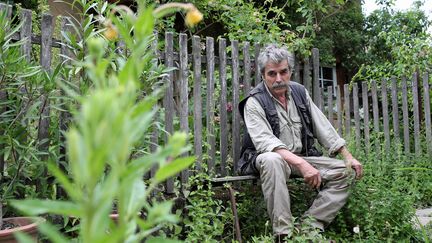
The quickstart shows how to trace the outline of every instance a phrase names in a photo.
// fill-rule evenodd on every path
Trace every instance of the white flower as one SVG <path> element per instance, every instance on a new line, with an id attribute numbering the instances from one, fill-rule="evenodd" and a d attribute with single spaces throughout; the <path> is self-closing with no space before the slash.
<path id="1" fill-rule="evenodd" d="M 354 227 L 353 230 L 354 233 L 359 234 L 360 232 L 360 228 L 358 225 Z"/>

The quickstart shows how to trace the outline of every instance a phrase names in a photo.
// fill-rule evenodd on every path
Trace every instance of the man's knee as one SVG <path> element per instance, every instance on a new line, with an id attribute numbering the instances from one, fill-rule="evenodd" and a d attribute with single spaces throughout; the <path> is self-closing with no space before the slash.
<path id="1" fill-rule="evenodd" d="M 256 160 L 256 166 L 258 170 L 259 170 L 261 174 L 263 171 L 272 171 L 276 170 L 283 171 L 289 170 L 289 174 L 290 173 L 290 169 L 288 165 L 282 157 L 278 153 L 272 152 L 267 152 L 259 155 L 258 156 Z"/>

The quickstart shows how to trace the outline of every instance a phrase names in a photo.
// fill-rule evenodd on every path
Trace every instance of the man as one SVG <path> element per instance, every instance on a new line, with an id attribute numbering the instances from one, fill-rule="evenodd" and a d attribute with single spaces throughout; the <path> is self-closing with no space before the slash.
<path id="1" fill-rule="evenodd" d="M 289 193 L 286 182 L 291 175 L 302 176 L 308 185 L 319 190 L 318 194 L 311 207 L 305 212 L 304 217 L 312 219 L 312 226 L 322 231 L 333 220 L 337 213 L 347 201 L 350 178 L 346 168 L 350 165 L 356 173 L 356 178 L 360 179 L 363 173 L 361 163 L 352 156 L 345 146 L 346 142 L 338 134 L 324 115 L 312 101 L 306 89 L 301 85 L 290 81 L 292 70 L 289 60 L 289 53 L 286 48 L 273 45 L 268 45 L 260 54 L 258 58 L 258 66 L 264 80 L 250 92 L 249 96 L 240 102 L 239 108 L 247 129 L 237 170 L 240 175 L 253 174 L 259 174 L 267 210 L 273 226 L 273 231 L 276 236 L 285 235 L 289 233 L 292 223 Z M 330 156 L 341 154 L 345 161 L 327 157 L 322 157 L 322 153 L 313 146 L 315 138 L 327 150 Z"/>

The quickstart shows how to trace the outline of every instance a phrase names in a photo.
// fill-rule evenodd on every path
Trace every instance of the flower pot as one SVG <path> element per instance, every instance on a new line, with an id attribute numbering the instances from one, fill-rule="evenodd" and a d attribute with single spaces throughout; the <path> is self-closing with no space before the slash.
<path id="1" fill-rule="evenodd" d="M 37 226 L 42 223 L 45 222 L 45 218 L 35 217 L 15 217 L 11 218 L 4 218 L 3 221 L 5 222 L 9 222 L 20 226 L 15 228 L 10 229 L 0 230 L 0 242 L 3 243 L 13 243 L 18 242 L 14 235 L 14 233 L 19 232 L 25 233 L 36 241 L 37 241 L 38 237 L 38 235 Z"/>

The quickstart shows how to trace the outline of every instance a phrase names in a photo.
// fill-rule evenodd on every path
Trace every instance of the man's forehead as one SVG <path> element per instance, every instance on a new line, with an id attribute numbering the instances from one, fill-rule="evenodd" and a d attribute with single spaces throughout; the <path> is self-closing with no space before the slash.
<path id="1" fill-rule="evenodd" d="M 288 63 L 285 59 L 284 61 L 278 63 L 272 62 L 268 63 L 265 67 L 265 71 L 270 71 L 277 70 L 288 69 L 289 67 Z"/>

